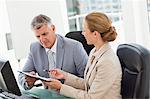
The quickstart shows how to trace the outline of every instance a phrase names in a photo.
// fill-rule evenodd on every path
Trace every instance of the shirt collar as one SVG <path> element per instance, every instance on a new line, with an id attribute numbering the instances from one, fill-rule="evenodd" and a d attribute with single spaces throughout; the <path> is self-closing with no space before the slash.
<path id="1" fill-rule="evenodd" d="M 55 53 L 56 53 L 57 43 L 57 38 L 56 36 L 56 40 L 54 44 L 51 49 L 47 48 L 45 48 L 46 53 L 50 50 Z"/>
<path id="2" fill-rule="evenodd" d="M 95 57 L 95 58 L 99 58 L 104 52 L 111 48 L 109 44 L 110 43 L 105 43 L 97 52 L 95 47 L 92 51 L 93 54 L 91 55 Z"/>

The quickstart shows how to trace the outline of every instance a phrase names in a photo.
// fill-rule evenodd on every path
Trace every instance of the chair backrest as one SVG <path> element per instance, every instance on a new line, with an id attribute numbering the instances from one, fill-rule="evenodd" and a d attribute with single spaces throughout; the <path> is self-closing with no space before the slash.
<path id="1" fill-rule="evenodd" d="M 81 33 L 83 32 L 81 31 L 74 31 L 67 33 L 65 36 L 65 37 L 73 39 L 78 41 L 81 42 L 88 55 L 89 55 L 90 51 L 94 48 L 94 45 L 88 45 L 85 38 Z"/>
<path id="2" fill-rule="evenodd" d="M 122 76 L 121 89 L 122 98 L 125 99 L 150 99 L 150 90 L 149 92 L 150 86 L 149 87 L 150 81 L 150 51 L 147 49 L 137 44 L 122 44 L 118 46 L 117 50 L 117 54 L 121 63 L 123 74 Z"/>

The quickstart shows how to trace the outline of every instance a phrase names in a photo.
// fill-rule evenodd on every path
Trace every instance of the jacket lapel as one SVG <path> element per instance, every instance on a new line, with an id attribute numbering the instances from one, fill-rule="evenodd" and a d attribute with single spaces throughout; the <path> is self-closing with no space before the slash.
<path id="1" fill-rule="evenodd" d="M 90 77 L 92 74 L 91 74 L 97 63 L 100 59 L 103 54 L 108 50 L 110 49 L 110 45 L 106 43 L 107 44 L 104 44 L 100 50 L 95 54 L 95 58 L 93 62 L 89 67 L 88 65 L 89 70 L 88 68 L 87 74 L 85 74 L 85 79 L 88 84 L 88 81 Z M 90 55 L 94 55 L 94 50 L 93 53 Z M 89 59 L 89 61 L 90 61 L 90 60 Z M 89 62 L 89 64 L 90 64 L 90 63 Z"/>
<path id="2" fill-rule="evenodd" d="M 86 79 L 87 82 L 88 80 L 89 79 L 92 72 L 92 71 L 96 65 L 97 61 L 94 60 L 92 64 L 91 63 L 91 67 L 90 65 L 89 68 L 87 72 Z"/>
<path id="3" fill-rule="evenodd" d="M 57 46 L 56 59 L 56 67 L 61 69 L 63 65 L 64 53 L 65 49 L 64 51 L 64 38 L 59 35 L 57 35 L 58 43 L 57 41 Z"/>
<path id="4" fill-rule="evenodd" d="M 43 65 L 43 70 L 48 70 L 49 68 L 49 66 L 48 57 L 44 48 L 43 47 L 43 52 L 41 56 L 43 56 L 42 61 L 43 59 L 43 63 L 44 67 Z"/>
<path id="5" fill-rule="evenodd" d="M 42 46 L 41 45 L 40 56 L 42 58 L 40 58 L 42 61 L 42 65 L 41 63 L 42 69 L 41 73 L 42 71 L 42 73 L 45 77 L 49 77 L 48 73 L 46 72 L 44 72 L 44 70 L 48 70 L 49 68 L 48 56 L 47 55 L 44 47 Z"/>
<path id="6" fill-rule="evenodd" d="M 91 61 L 90 61 L 92 57 L 92 54 L 91 55 L 90 53 L 89 58 L 84 72 L 84 78 L 88 77 L 87 76 L 88 70 L 89 72 L 89 68 L 91 65 Z M 95 52 L 95 48 L 94 47 L 91 51 L 91 53 L 93 53 L 94 50 Z"/>

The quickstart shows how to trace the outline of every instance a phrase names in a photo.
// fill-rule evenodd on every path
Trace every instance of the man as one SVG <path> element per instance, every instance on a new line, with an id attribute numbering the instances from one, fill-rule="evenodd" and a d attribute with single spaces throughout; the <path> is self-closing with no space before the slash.
<path id="1" fill-rule="evenodd" d="M 61 36 L 57 34 L 55 34 L 55 27 L 52 23 L 50 18 L 44 15 L 41 15 L 41 14 L 37 16 L 32 20 L 31 27 L 35 33 L 35 35 L 39 41 L 39 42 L 32 43 L 30 47 L 30 52 L 24 67 L 22 71 L 27 72 L 34 73 L 32 74 L 38 73 L 38 75 L 45 77 L 49 77 L 49 75 L 46 71 L 51 69 L 58 68 L 71 73 L 80 77 L 83 77 L 84 70 L 87 62 L 88 57 L 82 45 L 82 44 L 77 41 L 66 38 Z M 26 76 L 22 74 L 19 74 L 19 82 L 24 88 L 25 89 L 30 89 L 33 87 L 36 80 L 37 79 Z"/>

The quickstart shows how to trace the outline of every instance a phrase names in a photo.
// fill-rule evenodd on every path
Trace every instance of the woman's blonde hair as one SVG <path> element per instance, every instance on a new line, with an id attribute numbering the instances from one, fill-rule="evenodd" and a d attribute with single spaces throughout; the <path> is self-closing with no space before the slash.
<path id="1" fill-rule="evenodd" d="M 111 25 L 112 24 L 111 20 L 107 17 L 108 16 L 103 13 L 97 12 L 93 12 L 89 14 L 85 17 L 85 21 L 87 22 L 88 27 L 91 32 L 98 31 L 100 34 L 104 42 L 105 41 L 109 41 L 107 42 L 114 41 L 116 38 L 117 34 L 115 29 L 116 28 Z"/>

